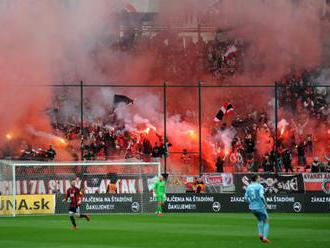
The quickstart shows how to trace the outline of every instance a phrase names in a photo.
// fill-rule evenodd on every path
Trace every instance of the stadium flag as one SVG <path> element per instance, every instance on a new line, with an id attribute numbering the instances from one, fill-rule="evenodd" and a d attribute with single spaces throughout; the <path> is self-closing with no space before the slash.
<path id="1" fill-rule="evenodd" d="M 214 119 L 215 122 L 219 122 L 220 121 L 226 116 L 230 115 L 234 110 L 233 105 L 231 103 L 227 103 L 227 102 L 223 104 L 223 105 L 217 113 Z"/>
<path id="2" fill-rule="evenodd" d="M 233 46 L 230 46 L 224 55 L 224 57 L 228 57 L 229 55 L 238 51 L 237 47 L 235 45 L 231 45 Z"/>
<path id="3" fill-rule="evenodd" d="M 135 7 L 130 3 L 126 3 L 124 8 L 123 9 L 125 12 L 130 13 L 136 13 L 137 11 Z"/>
<path id="4" fill-rule="evenodd" d="M 128 105 L 129 104 L 134 104 L 134 100 L 133 100 L 127 96 L 123 95 L 119 95 L 115 94 L 114 97 L 113 103 L 116 108 L 120 103 L 124 103 Z"/>

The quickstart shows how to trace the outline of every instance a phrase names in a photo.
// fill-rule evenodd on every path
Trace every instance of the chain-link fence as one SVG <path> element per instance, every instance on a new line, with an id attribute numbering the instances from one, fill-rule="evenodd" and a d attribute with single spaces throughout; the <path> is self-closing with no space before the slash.
<path id="1" fill-rule="evenodd" d="M 321 164 L 317 170 L 326 172 L 329 159 L 329 138 L 330 134 L 328 122 L 329 85 L 313 85 L 298 81 L 285 83 L 246 85 L 215 85 L 201 82 L 180 85 L 172 83 L 154 84 L 94 84 L 84 83 L 65 85 L 54 85 L 47 87 L 36 87 L 36 91 L 48 97 L 46 106 L 33 106 L 30 113 L 32 117 L 39 119 L 38 124 L 18 127 L 22 130 L 14 130 L 6 135 L 7 143 L 2 153 L 2 157 L 23 160 L 97 160 L 134 159 L 140 161 L 161 161 L 163 165 L 162 171 L 166 173 L 195 175 L 214 172 L 274 172 L 309 171 L 313 162 Z M 24 143 L 15 139 L 23 136 Z M 17 91 L 25 91 L 18 87 Z"/>

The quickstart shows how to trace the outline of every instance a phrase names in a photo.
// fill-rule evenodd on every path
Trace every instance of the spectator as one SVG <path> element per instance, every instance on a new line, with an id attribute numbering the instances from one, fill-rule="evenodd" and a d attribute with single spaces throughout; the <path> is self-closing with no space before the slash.
<path id="1" fill-rule="evenodd" d="M 308 156 L 313 156 L 313 143 L 312 136 L 310 135 L 307 136 L 306 147 L 306 152 Z"/>
<path id="2" fill-rule="evenodd" d="M 248 160 L 252 160 L 254 157 L 255 146 L 255 142 L 252 138 L 252 136 L 253 135 L 249 134 L 246 136 L 245 143 L 246 159 Z"/>
<path id="3" fill-rule="evenodd" d="M 50 161 L 53 161 L 54 160 L 56 155 L 56 151 L 54 150 L 52 145 L 50 145 L 48 150 L 45 152 L 47 152 L 47 156 Z"/>
<path id="4" fill-rule="evenodd" d="M 188 152 L 187 149 L 183 149 L 182 155 L 181 156 L 181 160 L 183 160 L 183 164 L 184 163 L 186 164 L 191 162 L 192 158 Z"/>
<path id="5" fill-rule="evenodd" d="M 197 178 L 196 183 L 196 193 L 205 193 L 205 186 L 203 180 L 201 178 Z"/>
<path id="6" fill-rule="evenodd" d="M 326 173 L 330 173 L 330 161 L 326 163 L 325 170 Z"/>
<path id="7" fill-rule="evenodd" d="M 256 160 L 254 159 L 247 161 L 247 164 L 249 172 L 258 172 L 258 164 Z"/>
<path id="8" fill-rule="evenodd" d="M 114 194 L 118 193 L 117 192 L 117 190 L 116 183 L 112 181 L 111 181 L 108 186 L 107 189 L 107 193 Z"/>
<path id="9" fill-rule="evenodd" d="M 290 172 L 289 171 L 293 172 L 292 163 L 292 154 L 290 150 L 286 148 L 283 153 L 282 158 L 284 167 L 286 172 Z"/>
<path id="10" fill-rule="evenodd" d="M 266 155 L 264 158 L 263 163 L 262 161 L 262 165 L 264 172 L 271 173 L 269 172 L 273 172 L 273 164 L 270 159 L 269 155 Z"/>
<path id="11" fill-rule="evenodd" d="M 320 172 L 321 166 L 321 162 L 320 162 L 318 157 L 315 157 L 312 163 L 311 167 L 311 171 L 312 173 L 316 173 Z"/>
<path id="12" fill-rule="evenodd" d="M 243 172 L 243 167 L 244 163 L 243 158 L 240 152 L 238 151 L 233 152 L 230 156 L 230 160 L 234 165 L 234 171 L 237 172 Z"/>
<path id="13" fill-rule="evenodd" d="M 157 142 L 156 142 L 152 150 L 152 157 L 156 159 L 159 159 L 161 156 L 161 151 L 160 147 L 159 147 Z"/>
<path id="14" fill-rule="evenodd" d="M 224 160 L 219 156 L 218 155 L 217 160 L 215 165 L 216 169 L 216 172 L 221 173 L 225 172 L 224 171 Z"/>
<path id="15" fill-rule="evenodd" d="M 307 161 L 305 153 L 306 146 L 305 142 L 300 142 L 300 143 L 297 148 L 298 156 L 298 165 L 303 166 L 306 168 L 307 166 Z"/>

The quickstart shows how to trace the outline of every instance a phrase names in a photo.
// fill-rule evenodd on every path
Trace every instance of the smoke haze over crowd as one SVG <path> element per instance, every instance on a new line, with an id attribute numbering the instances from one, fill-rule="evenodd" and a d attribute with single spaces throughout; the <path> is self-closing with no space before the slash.
<path id="1" fill-rule="evenodd" d="M 8 133 L 14 133 L 27 139 L 31 139 L 28 127 L 51 134 L 50 118 L 45 110 L 51 107 L 55 91 L 47 85 L 78 83 L 83 80 L 86 84 L 117 82 L 159 84 L 168 79 L 162 70 L 154 74 L 154 66 L 159 62 L 155 51 L 148 51 L 141 53 L 132 53 L 120 50 L 115 51 L 110 48 L 119 41 L 115 34 L 119 32 L 118 21 L 115 13 L 121 12 L 127 1 L 115 0 L 48 0 L 44 1 L 32 0 L 0 1 L 0 22 L 2 29 L 0 36 L 0 137 L 4 137 Z M 192 25 L 202 22 L 224 31 L 229 38 L 243 40 L 246 44 L 242 64 L 242 72 L 232 78 L 221 81 L 216 80 L 208 73 L 204 73 L 200 79 L 211 84 L 273 84 L 293 70 L 297 72 L 317 67 L 323 62 L 324 33 L 329 32 L 329 23 L 325 23 L 321 16 L 324 5 L 322 0 L 287 1 L 245 0 L 181 0 L 161 1 L 157 24 L 170 27 L 166 34 L 177 33 L 174 27 L 187 25 L 184 21 L 192 15 Z M 91 104 L 90 112 L 86 114 L 93 121 L 106 114 L 106 109 L 111 107 L 114 93 L 124 93 L 136 99 L 136 104 L 132 107 L 124 106 L 117 110 L 118 115 L 126 124 L 126 128 L 135 128 L 138 123 L 145 122 L 155 125 L 161 132 L 163 128 L 162 101 L 162 90 L 138 90 L 133 88 L 121 90 L 113 89 L 86 90 L 86 98 Z M 203 91 L 203 123 L 203 134 L 205 138 L 224 137 L 220 134 L 211 135 L 210 127 L 214 115 L 222 103 L 230 99 L 238 110 L 246 107 L 247 98 L 252 108 L 267 112 L 274 117 L 273 109 L 269 102 L 274 96 L 273 91 L 267 89 L 257 90 L 248 90 L 238 95 L 245 100 L 237 99 L 237 89 L 217 90 Z M 180 91 L 171 89 L 168 93 L 168 129 L 169 137 L 177 137 L 181 146 L 197 151 L 197 140 L 185 141 L 186 130 L 197 130 L 197 90 Z M 79 103 L 78 89 L 73 89 L 72 99 L 64 107 L 63 117 L 75 116 L 80 117 L 74 105 Z M 181 84 L 198 84 L 192 76 L 190 82 L 173 82 Z M 32 142 L 43 144 L 42 136 Z M 0 145 L 4 145 L 5 139 L 1 138 Z M 260 92 L 260 96 L 252 98 L 256 93 Z M 169 42 L 182 42 L 182 39 Z M 203 145 L 209 149 L 207 142 Z"/>

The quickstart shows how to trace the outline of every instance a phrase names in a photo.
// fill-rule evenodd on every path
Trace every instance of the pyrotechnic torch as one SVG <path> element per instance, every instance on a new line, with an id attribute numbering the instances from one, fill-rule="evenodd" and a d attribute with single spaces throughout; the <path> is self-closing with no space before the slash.
<path id="1" fill-rule="evenodd" d="M 8 141 L 12 140 L 13 137 L 11 133 L 7 133 L 5 136 Z"/>
<path id="2" fill-rule="evenodd" d="M 224 160 L 226 159 L 229 154 L 229 153 L 228 149 L 225 149 L 225 153 Z"/>

